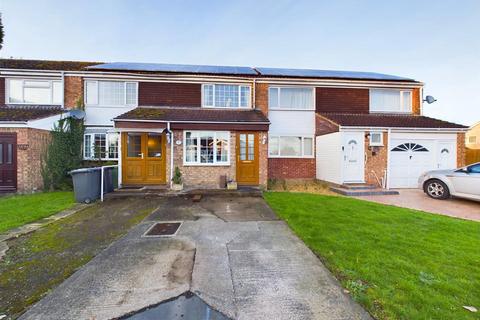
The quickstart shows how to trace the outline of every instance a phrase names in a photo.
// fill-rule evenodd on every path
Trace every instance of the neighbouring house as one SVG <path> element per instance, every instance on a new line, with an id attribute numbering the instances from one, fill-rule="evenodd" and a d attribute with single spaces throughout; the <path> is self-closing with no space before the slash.
<path id="1" fill-rule="evenodd" d="M 466 133 L 466 141 L 465 141 L 467 149 L 480 149 L 480 122 L 478 122 L 470 127 Z"/>
<path id="2" fill-rule="evenodd" d="M 20 129 L 48 131 L 52 122 L 38 129 L 32 122 L 59 116 L 75 106 L 79 99 L 83 101 L 85 108 L 84 158 L 119 161 L 119 181 L 120 185 L 169 185 L 175 167 L 180 167 L 186 187 L 218 188 L 224 179 L 236 181 L 240 185 L 266 187 L 268 179 L 318 179 L 338 184 L 351 183 L 371 183 L 400 188 L 416 187 L 417 177 L 425 170 L 463 165 L 465 161 L 465 126 L 422 116 L 423 83 L 407 78 L 376 73 L 289 69 L 183 65 L 140 63 L 102 63 L 23 60 L 0 59 L 0 85 L 5 86 L 0 122 L 0 145 L 3 149 L 1 186 L 8 185 L 9 190 L 27 191 L 40 187 L 41 175 L 34 182 L 24 167 L 40 165 L 27 160 L 42 147 L 31 148 L 41 136 L 34 133 L 22 137 Z M 43 113 L 35 118 L 22 118 L 24 128 L 16 127 L 14 114 L 20 110 Z"/>

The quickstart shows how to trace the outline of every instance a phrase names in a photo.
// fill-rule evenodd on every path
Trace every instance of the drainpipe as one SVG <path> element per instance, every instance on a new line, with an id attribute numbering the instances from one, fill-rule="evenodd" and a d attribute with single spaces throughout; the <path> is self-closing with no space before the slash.
<path id="1" fill-rule="evenodd" d="M 64 102 L 65 96 L 65 78 L 64 71 L 61 71 L 62 87 L 62 101 L 61 106 L 63 110 L 65 107 L 65 100 Z"/>
<path id="2" fill-rule="evenodd" d="M 172 188 L 173 167 L 174 161 L 173 162 L 174 149 L 173 151 L 174 145 L 173 141 L 174 139 L 173 132 L 170 128 L 170 122 L 167 122 L 167 130 L 170 134 L 170 174 L 170 188 Z"/>
<path id="3" fill-rule="evenodd" d="M 386 189 L 389 190 L 390 188 L 390 168 L 391 160 L 390 156 L 391 140 L 391 128 L 389 128 L 387 132 L 388 132 L 387 153 L 387 158 L 386 177 Z"/>

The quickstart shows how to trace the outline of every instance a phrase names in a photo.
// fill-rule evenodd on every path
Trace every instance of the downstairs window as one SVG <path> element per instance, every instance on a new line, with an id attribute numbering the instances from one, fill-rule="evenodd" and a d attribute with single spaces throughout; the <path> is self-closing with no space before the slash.
<path id="1" fill-rule="evenodd" d="M 118 160 L 118 153 L 119 133 L 88 133 L 84 135 L 84 159 L 89 160 L 93 160 L 97 159 L 102 160 Z"/>
<path id="2" fill-rule="evenodd" d="M 272 157 L 297 158 L 313 158 L 313 137 L 305 136 L 283 136 L 269 135 L 269 156 Z"/>
<path id="3" fill-rule="evenodd" d="M 230 151 L 229 147 L 230 141 L 230 133 L 225 131 L 184 131 L 184 164 L 189 165 L 228 165 L 230 161 Z"/>

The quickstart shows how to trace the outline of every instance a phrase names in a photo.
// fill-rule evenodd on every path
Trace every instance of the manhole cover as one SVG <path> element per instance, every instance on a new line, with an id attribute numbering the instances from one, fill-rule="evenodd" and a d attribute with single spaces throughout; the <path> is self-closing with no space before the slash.
<path id="1" fill-rule="evenodd" d="M 213 309 L 196 295 L 190 292 L 187 292 L 173 299 L 163 302 L 156 306 L 149 307 L 134 314 L 123 317 L 120 319 L 139 320 L 158 320 L 162 319 L 175 320 L 179 319 L 186 320 L 231 320 L 221 313 Z"/>
<path id="2" fill-rule="evenodd" d="M 149 229 L 147 231 L 144 235 L 145 236 L 170 236 L 175 235 L 179 228 L 181 224 L 181 222 L 171 222 L 169 223 L 156 223 Z"/>

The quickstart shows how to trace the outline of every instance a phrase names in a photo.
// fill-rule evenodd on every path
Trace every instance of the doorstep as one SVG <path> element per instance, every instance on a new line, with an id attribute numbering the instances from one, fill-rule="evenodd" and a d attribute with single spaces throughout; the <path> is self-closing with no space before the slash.
<path id="1" fill-rule="evenodd" d="M 365 196 L 386 195 L 399 195 L 399 192 L 395 190 L 390 190 L 377 187 L 373 185 L 365 184 L 345 184 L 338 186 L 331 186 L 329 189 L 333 192 L 343 195 L 348 196 Z"/>

